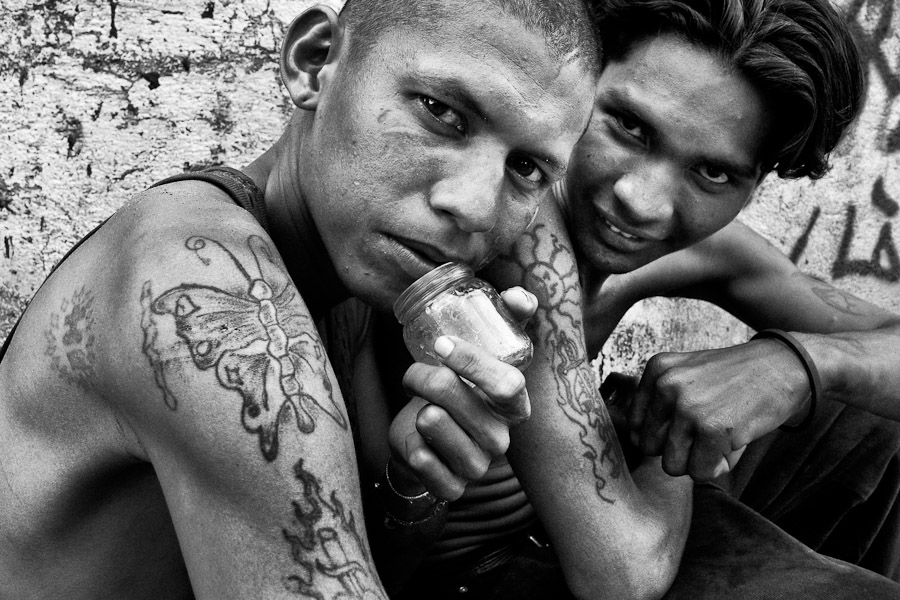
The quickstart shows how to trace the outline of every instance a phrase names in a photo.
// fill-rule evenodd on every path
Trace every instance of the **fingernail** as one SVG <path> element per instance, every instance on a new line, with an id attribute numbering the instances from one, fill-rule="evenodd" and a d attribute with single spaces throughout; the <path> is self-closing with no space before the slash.
<path id="1" fill-rule="evenodd" d="M 519 289 L 520 293 L 524 298 L 526 305 L 530 307 L 534 303 L 533 296 L 525 290 L 523 289 Z"/>
<path id="2" fill-rule="evenodd" d="M 436 354 L 442 358 L 446 358 L 454 350 L 454 343 L 448 336 L 440 336 L 435 341 L 433 348 Z"/>

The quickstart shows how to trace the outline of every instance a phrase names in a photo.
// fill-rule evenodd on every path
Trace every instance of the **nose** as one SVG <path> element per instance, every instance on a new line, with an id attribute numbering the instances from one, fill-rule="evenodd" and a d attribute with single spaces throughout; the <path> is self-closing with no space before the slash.
<path id="1" fill-rule="evenodd" d="M 678 176 L 675 168 L 665 162 L 647 158 L 636 164 L 632 164 L 617 180 L 614 186 L 614 193 L 624 211 L 624 216 L 638 223 L 665 221 L 673 217 L 678 190 Z"/>
<path id="2" fill-rule="evenodd" d="M 461 230 L 470 233 L 481 233 L 490 231 L 496 226 L 501 210 L 505 166 L 502 158 L 481 153 L 473 153 L 465 159 L 446 165 L 444 175 L 437 181 L 433 183 L 430 193 L 430 204 L 433 209 L 450 215 Z"/>

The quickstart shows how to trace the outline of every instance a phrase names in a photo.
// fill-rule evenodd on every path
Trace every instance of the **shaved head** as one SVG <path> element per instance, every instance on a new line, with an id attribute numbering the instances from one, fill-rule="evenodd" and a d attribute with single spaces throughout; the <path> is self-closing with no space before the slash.
<path id="1" fill-rule="evenodd" d="M 589 18 L 589 13 L 583 0 L 348 0 L 340 15 L 350 34 L 351 41 L 350 51 L 352 55 L 364 54 L 383 32 L 400 27 L 410 27 L 432 33 L 453 22 L 453 16 L 461 11 L 484 11 L 485 6 L 497 8 L 506 15 L 518 20 L 529 30 L 542 36 L 552 57 L 559 58 L 570 55 L 573 60 L 582 60 L 589 69 L 596 71 L 599 67 L 599 45 Z"/>

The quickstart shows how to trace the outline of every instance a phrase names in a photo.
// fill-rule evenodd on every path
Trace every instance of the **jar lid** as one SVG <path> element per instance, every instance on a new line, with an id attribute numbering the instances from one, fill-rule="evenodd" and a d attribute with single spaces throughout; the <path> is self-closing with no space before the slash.
<path id="1" fill-rule="evenodd" d="M 452 287 L 458 283 L 474 277 L 474 272 L 468 265 L 461 263 L 449 262 L 441 265 L 430 271 L 415 281 L 398 297 L 393 306 L 393 310 L 397 320 L 403 323 L 410 312 L 418 306 L 422 306 L 443 291 Z"/>

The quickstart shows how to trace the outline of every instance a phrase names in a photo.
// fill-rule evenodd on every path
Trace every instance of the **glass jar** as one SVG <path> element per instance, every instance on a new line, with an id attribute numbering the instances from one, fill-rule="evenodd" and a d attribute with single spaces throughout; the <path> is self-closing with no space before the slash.
<path id="1" fill-rule="evenodd" d="M 496 290 L 486 282 L 476 277 L 469 266 L 458 263 L 445 263 L 419 278 L 400 295 L 393 306 L 395 316 L 402 325 L 405 344 L 415 360 L 434 365 L 442 364 L 433 351 L 434 342 L 441 335 L 454 336 L 481 347 L 508 364 L 524 369 L 532 358 L 532 342 L 518 325 Z"/>

